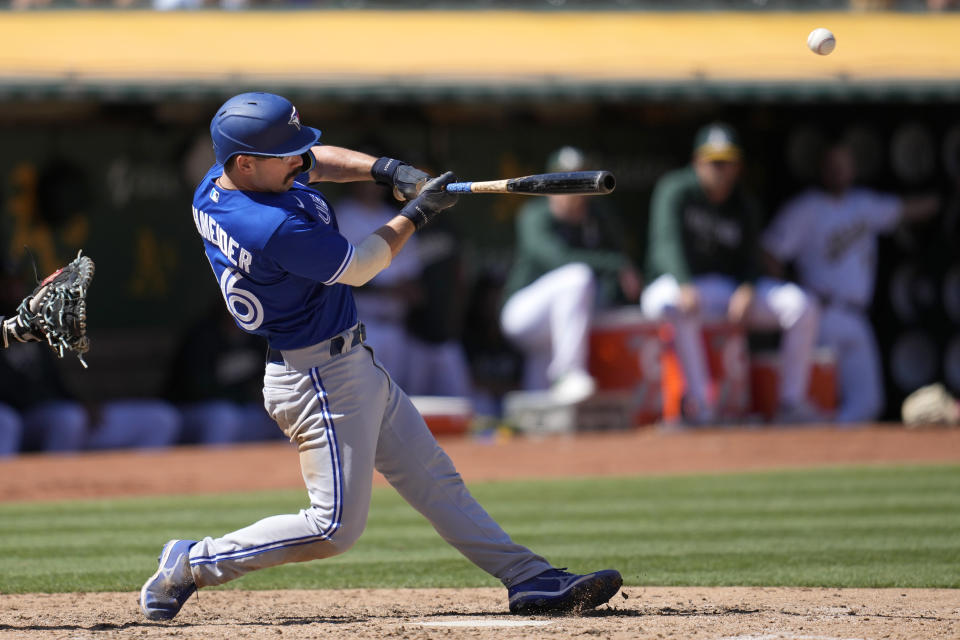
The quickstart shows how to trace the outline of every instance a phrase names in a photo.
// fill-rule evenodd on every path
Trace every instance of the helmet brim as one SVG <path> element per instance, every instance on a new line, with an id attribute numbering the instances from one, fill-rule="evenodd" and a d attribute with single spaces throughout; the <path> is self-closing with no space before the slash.
<path id="1" fill-rule="evenodd" d="M 232 155 L 250 155 L 266 157 L 284 157 L 297 155 L 301 155 L 317 144 L 317 142 L 321 136 L 321 131 L 311 127 L 303 126 L 296 138 L 289 143 L 289 150 L 285 149 L 270 153 L 260 152 L 252 152 L 246 153 L 241 151 Z"/>

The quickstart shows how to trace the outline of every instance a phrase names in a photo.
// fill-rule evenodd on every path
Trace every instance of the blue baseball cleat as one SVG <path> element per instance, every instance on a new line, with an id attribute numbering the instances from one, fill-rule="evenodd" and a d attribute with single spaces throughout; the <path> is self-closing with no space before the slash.
<path id="1" fill-rule="evenodd" d="M 170 620 L 174 618 L 188 598 L 197 590 L 189 563 L 189 550 L 197 542 L 192 540 L 170 540 L 163 548 L 158 560 L 159 566 L 157 572 L 144 583 L 140 593 L 140 607 L 146 617 L 152 620 Z"/>
<path id="2" fill-rule="evenodd" d="M 510 612 L 517 614 L 540 614 L 579 613 L 596 607 L 608 601 L 622 586 L 622 576 L 617 570 L 604 570 L 585 575 L 572 574 L 560 569 L 550 569 L 530 579 L 510 587 L 508 591 Z"/>

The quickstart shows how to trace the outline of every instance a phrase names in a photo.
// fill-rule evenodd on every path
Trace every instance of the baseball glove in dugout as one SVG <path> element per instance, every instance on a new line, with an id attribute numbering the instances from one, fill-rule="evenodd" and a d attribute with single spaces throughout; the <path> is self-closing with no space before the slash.
<path id="1" fill-rule="evenodd" d="M 77 257 L 67 265 L 46 277 L 19 305 L 16 315 L 2 321 L 2 332 L 3 348 L 8 347 L 11 341 L 28 342 L 45 340 L 62 359 L 66 350 L 75 353 L 83 366 L 88 366 L 82 357 L 89 349 L 89 339 L 86 333 L 86 295 L 94 273 L 94 264 L 91 258 L 78 253 Z"/>
<path id="2" fill-rule="evenodd" d="M 927 425 L 960 425 L 960 402 L 950 394 L 943 384 L 936 383 L 919 388 L 907 396 L 902 404 L 901 413 L 904 424 L 908 427 L 915 427 Z"/>

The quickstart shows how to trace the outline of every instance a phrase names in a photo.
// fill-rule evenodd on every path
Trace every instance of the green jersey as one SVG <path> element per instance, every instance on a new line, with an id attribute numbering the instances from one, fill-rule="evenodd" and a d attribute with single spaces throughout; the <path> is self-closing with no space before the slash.
<path id="1" fill-rule="evenodd" d="M 586 221 L 576 224 L 560 221 L 550 212 L 547 197 L 531 199 L 518 213 L 516 224 L 516 241 L 514 262 L 504 287 L 504 301 L 520 289 L 530 284 L 548 272 L 570 263 L 584 263 L 592 268 L 597 278 L 597 303 L 606 306 L 616 301 L 619 293 L 618 272 L 631 263 L 623 248 L 623 232 L 621 226 L 612 213 L 601 209 L 602 205 L 591 200 Z"/>
<path id="2" fill-rule="evenodd" d="M 652 196 L 645 277 L 649 283 L 663 274 L 672 274 L 681 283 L 690 282 L 692 278 L 711 273 L 728 275 L 740 282 L 752 282 L 759 276 L 759 206 L 739 185 L 728 200 L 719 204 L 709 202 L 691 166 L 665 174 L 658 182 Z"/>

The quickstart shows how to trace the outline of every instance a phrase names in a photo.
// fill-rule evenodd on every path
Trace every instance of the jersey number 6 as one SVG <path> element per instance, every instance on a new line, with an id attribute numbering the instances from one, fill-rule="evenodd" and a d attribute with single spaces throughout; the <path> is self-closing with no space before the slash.
<path id="1" fill-rule="evenodd" d="M 250 331 L 254 330 L 262 324 L 264 314 L 262 304 L 254 294 L 239 287 L 238 284 L 242 277 L 239 272 L 231 268 L 225 268 L 220 277 L 220 287 L 228 309 L 235 318 L 239 326 L 245 330 Z"/>

